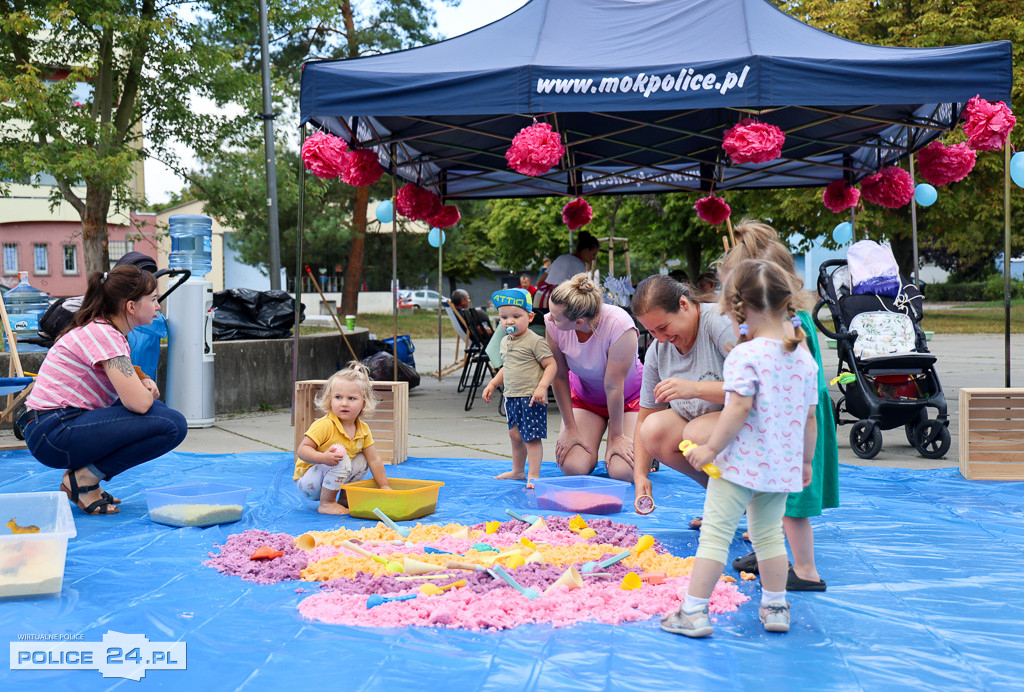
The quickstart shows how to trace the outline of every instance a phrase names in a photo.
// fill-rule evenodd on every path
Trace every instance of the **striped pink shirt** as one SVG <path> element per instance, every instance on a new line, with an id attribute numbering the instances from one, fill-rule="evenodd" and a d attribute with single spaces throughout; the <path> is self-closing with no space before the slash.
<path id="1" fill-rule="evenodd" d="M 46 410 L 72 407 L 87 409 L 105 408 L 117 400 L 118 396 L 103 367 L 103 362 L 119 356 L 130 357 L 130 350 L 126 337 L 114 327 L 105 321 L 95 321 L 70 330 L 51 347 L 40 369 L 33 388 L 25 403 L 29 409 Z"/>

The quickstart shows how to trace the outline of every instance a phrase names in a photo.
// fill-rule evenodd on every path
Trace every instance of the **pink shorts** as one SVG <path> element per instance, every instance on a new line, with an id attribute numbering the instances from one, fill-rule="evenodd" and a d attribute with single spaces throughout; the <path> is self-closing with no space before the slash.
<path id="1" fill-rule="evenodd" d="M 608 421 L 609 416 L 608 407 L 592 404 L 581 399 L 573 392 L 571 395 L 571 403 L 573 408 L 586 410 L 596 414 Z M 623 409 L 624 413 L 639 412 L 639 396 L 635 399 L 624 403 Z"/>

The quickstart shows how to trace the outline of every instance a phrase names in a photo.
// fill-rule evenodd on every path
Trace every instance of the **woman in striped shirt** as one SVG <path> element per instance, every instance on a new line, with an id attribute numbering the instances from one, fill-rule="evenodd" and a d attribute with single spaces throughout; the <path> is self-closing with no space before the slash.
<path id="1" fill-rule="evenodd" d="M 118 512 L 119 500 L 100 488 L 99 482 L 172 450 L 184 439 L 187 429 L 184 416 L 161 403 L 156 383 L 132 366 L 126 335 L 135 327 L 150 324 L 160 310 L 155 276 L 131 264 L 100 273 L 96 272 L 89 279 L 87 291 L 73 321 L 48 352 L 26 403 L 28 410 L 19 420 L 30 453 L 44 465 L 66 471 L 59 488 L 86 514 L 110 514 Z"/>

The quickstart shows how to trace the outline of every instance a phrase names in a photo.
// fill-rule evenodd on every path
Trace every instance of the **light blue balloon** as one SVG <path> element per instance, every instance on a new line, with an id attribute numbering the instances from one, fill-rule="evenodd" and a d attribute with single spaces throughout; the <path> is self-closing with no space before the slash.
<path id="1" fill-rule="evenodd" d="M 840 245 L 844 245 L 852 240 L 853 234 L 853 225 L 849 222 L 843 222 L 835 226 L 832 233 L 833 240 Z"/>
<path id="2" fill-rule="evenodd" d="M 436 248 L 444 244 L 446 237 L 444 232 L 438 228 L 431 228 L 428 234 L 428 242 L 432 247 Z"/>
<path id="3" fill-rule="evenodd" d="M 1020 187 L 1024 188 L 1024 152 L 1017 152 L 1011 157 L 1010 168 L 1010 176 L 1014 183 Z"/>
<path id="4" fill-rule="evenodd" d="M 937 199 L 937 191 L 931 184 L 923 183 L 916 186 L 914 194 L 915 201 L 920 205 L 924 207 L 930 207 Z"/>
<path id="5" fill-rule="evenodd" d="M 389 223 L 393 221 L 394 213 L 393 204 L 391 200 L 384 200 L 379 203 L 376 208 L 375 213 L 377 220 L 382 223 Z"/>

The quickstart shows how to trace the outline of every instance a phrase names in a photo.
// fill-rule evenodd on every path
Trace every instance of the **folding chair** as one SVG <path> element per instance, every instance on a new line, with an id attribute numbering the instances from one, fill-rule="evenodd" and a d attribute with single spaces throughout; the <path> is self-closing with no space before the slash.
<path id="1" fill-rule="evenodd" d="M 7 404 L 0 413 L 0 423 L 13 420 L 15 415 L 30 392 L 34 382 L 34 377 L 26 377 L 20 359 L 17 349 L 16 337 L 10 326 L 8 314 L 2 296 L 0 296 L 0 317 L 9 347 L 9 368 L 8 377 L 0 377 L 0 396 L 7 395 Z M 27 446 L 22 442 L 17 443 L 0 444 L 0 449 L 18 449 Z"/>
<path id="2" fill-rule="evenodd" d="M 492 366 L 489 356 L 486 352 L 486 347 L 492 335 L 482 327 L 488 325 L 485 312 L 482 317 L 474 308 L 460 310 L 461 316 L 465 320 L 470 341 L 470 346 L 466 352 L 472 351 L 467 360 L 467 366 L 460 381 L 460 387 L 468 391 L 465 407 L 466 412 L 471 410 L 477 391 L 484 382 L 485 378 L 490 378 L 496 373 L 496 369 Z"/>
<path id="3" fill-rule="evenodd" d="M 462 372 L 458 392 L 462 392 L 464 388 L 464 382 L 469 364 L 471 346 L 466 324 L 459 312 L 450 301 L 445 301 L 444 307 L 457 337 L 455 357 L 453 363 L 441 369 L 439 379 L 461 368 Z M 459 358 L 460 344 L 462 344 L 464 351 L 463 357 Z"/>

